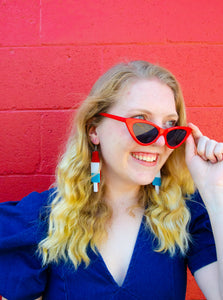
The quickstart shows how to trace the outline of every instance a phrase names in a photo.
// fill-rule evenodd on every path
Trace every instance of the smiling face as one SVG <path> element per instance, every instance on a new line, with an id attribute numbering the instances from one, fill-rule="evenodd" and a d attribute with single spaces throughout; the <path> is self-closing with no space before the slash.
<path id="1" fill-rule="evenodd" d="M 95 144 L 100 144 L 101 153 L 103 158 L 102 173 L 105 178 L 106 184 L 110 183 L 114 188 L 116 183 L 128 186 L 137 186 L 150 184 L 159 170 L 160 170 L 173 150 L 167 147 L 163 136 L 160 136 L 156 142 L 148 146 L 139 145 L 131 136 L 124 122 L 122 122 L 104 117 L 98 126 L 90 130 L 91 141 Z M 141 80 L 128 86 L 122 93 L 116 104 L 109 109 L 108 113 L 127 118 L 131 117 L 145 119 L 154 123 L 163 128 L 173 127 L 177 121 L 178 117 L 176 110 L 174 96 L 172 90 L 166 85 L 162 83 L 157 79 Z"/>

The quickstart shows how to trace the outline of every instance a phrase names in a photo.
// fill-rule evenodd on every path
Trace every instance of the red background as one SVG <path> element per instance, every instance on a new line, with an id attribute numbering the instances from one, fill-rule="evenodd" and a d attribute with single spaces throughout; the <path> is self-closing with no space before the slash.
<path id="1" fill-rule="evenodd" d="M 34 190 L 41 191 L 48 188 L 54 179 L 54 173 L 58 155 L 63 150 L 63 144 L 66 139 L 72 116 L 79 102 L 83 100 L 100 74 L 119 61 L 133 59 L 144 59 L 168 68 L 174 73 L 180 82 L 184 93 L 189 120 L 200 126 L 203 133 L 213 138 L 222 140 L 223 124 L 222 120 L 223 112 L 223 4 L 222 0 L 122 0 L 87 0 L 83 1 L 59 0 L 9 0 L 1 0 L 0 5 L 0 201 L 17 200 Z M 190 274 L 189 276 L 187 299 L 205 299 Z"/>

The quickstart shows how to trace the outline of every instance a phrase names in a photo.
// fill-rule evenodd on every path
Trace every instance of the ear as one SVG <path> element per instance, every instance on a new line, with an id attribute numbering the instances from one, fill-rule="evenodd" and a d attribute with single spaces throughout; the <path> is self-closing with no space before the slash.
<path id="1" fill-rule="evenodd" d="M 94 126 L 90 126 L 92 127 L 89 129 L 89 136 L 91 141 L 94 145 L 98 145 L 100 143 L 98 134 L 97 129 L 98 128 Z"/>

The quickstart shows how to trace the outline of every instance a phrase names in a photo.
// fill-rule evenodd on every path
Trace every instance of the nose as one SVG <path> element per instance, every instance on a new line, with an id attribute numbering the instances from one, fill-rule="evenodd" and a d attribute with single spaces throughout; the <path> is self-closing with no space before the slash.
<path id="1" fill-rule="evenodd" d="M 165 139 L 163 135 L 161 135 L 154 143 L 154 145 L 159 146 L 160 146 L 160 147 L 165 145 Z"/>

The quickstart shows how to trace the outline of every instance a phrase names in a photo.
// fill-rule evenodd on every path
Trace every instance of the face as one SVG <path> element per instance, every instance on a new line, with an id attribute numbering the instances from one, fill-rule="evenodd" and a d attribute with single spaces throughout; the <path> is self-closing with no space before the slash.
<path id="1" fill-rule="evenodd" d="M 101 172 L 105 178 L 106 183 L 110 182 L 113 186 L 117 183 L 128 186 L 137 186 L 150 184 L 153 180 L 155 176 L 164 164 L 173 150 L 167 147 L 163 136 L 160 136 L 156 142 L 148 146 L 139 145 L 131 136 L 127 128 L 125 123 L 109 118 L 103 117 L 102 121 L 97 128 L 91 129 L 90 133 L 91 141 L 95 144 L 100 144 L 100 147 L 103 160 L 102 168 Z M 135 118 L 144 119 L 152 122 L 163 128 L 171 127 L 175 125 L 178 119 L 173 92 L 169 87 L 156 79 L 144 80 L 133 83 L 124 90 L 114 106 L 111 107 L 108 113 L 127 118 Z"/>

